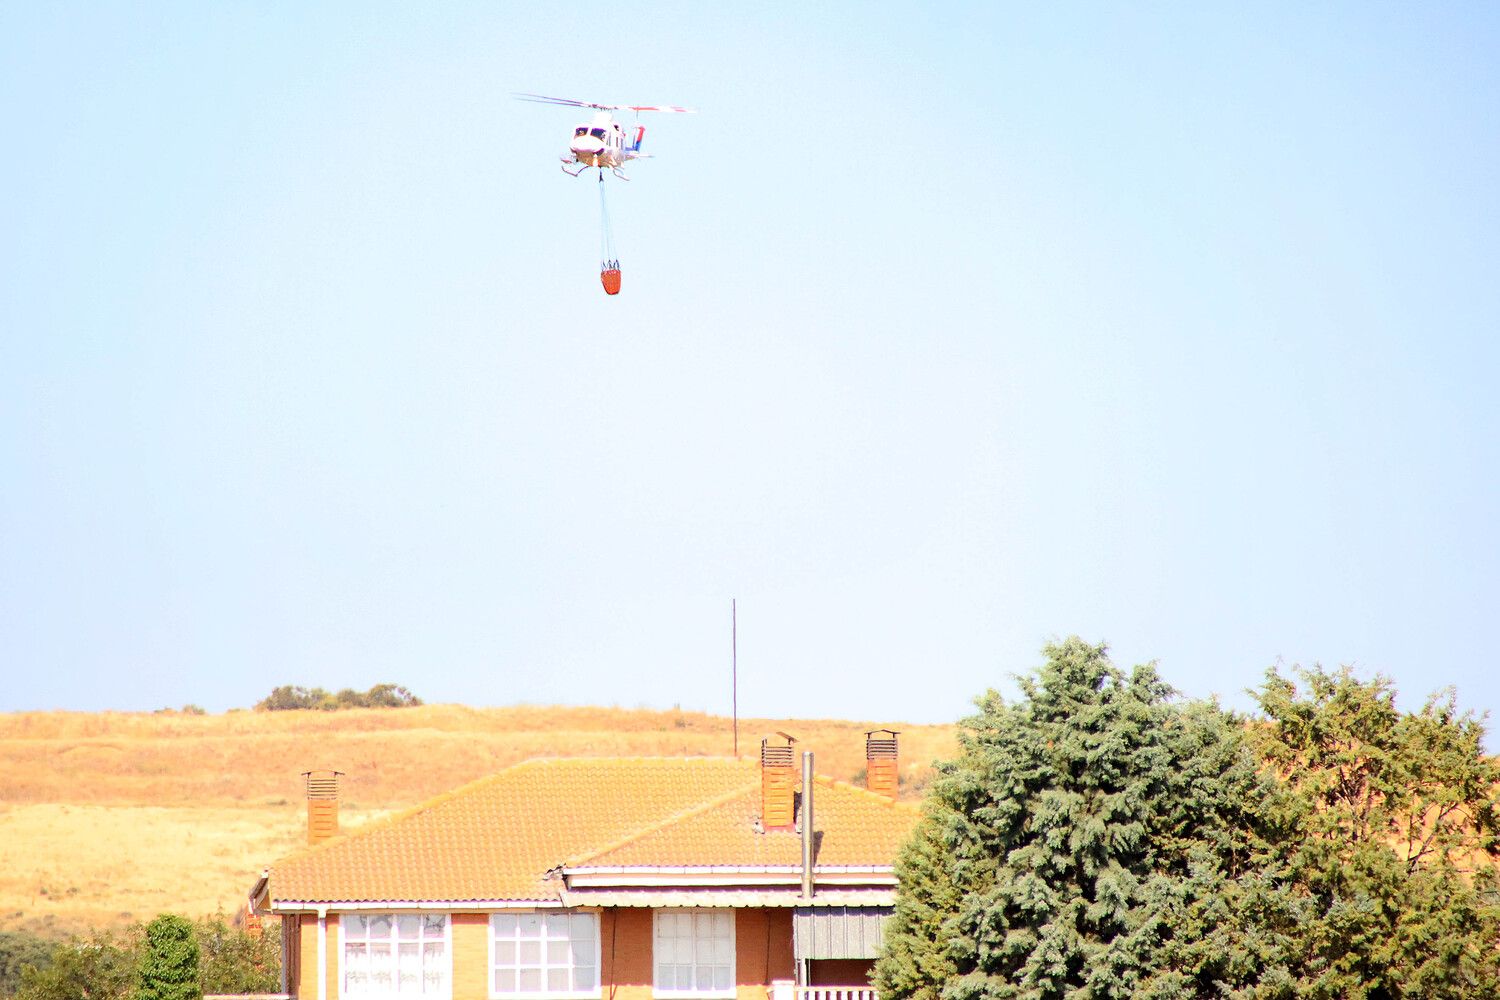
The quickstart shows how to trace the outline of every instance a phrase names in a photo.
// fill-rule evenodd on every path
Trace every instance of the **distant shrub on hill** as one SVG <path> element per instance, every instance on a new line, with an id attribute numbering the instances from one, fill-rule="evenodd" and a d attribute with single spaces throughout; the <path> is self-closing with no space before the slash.
<path id="1" fill-rule="evenodd" d="M 333 694 L 320 687 L 308 688 L 290 685 L 278 686 L 264 699 L 253 706 L 257 711 L 313 710 L 331 711 L 356 708 L 394 708 L 420 706 L 422 701 L 403 686 L 387 683 L 373 685 L 368 691 L 360 692 L 348 687 Z"/>

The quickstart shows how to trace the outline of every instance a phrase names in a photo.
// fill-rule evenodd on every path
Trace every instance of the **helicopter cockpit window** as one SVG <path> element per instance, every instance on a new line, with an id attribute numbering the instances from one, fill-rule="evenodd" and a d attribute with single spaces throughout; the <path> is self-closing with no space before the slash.
<path id="1" fill-rule="evenodd" d="M 589 131 L 588 126 L 580 126 L 575 129 L 575 137 L 581 137 L 586 135 Z"/>
<path id="2" fill-rule="evenodd" d="M 604 129 L 600 128 L 594 128 L 590 130 L 590 135 L 595 138 L 603 139 L 605 135 Z"/>

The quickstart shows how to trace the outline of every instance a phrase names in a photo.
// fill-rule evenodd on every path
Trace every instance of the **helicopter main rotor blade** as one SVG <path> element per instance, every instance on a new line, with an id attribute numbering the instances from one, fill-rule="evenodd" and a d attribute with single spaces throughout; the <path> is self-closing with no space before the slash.
<path id="1" fill-rule="evenodd" d="M 694 113 L 696 109 L 674 106 L 640 106 L 596 103 L 529 93 L 517 92 L 511 95 L 520 100 L 549 104 L 611 111 L 616 110 L 628 110 L 636 112 L 649 111 L 669 113 Z"/>
<path id="2" fill-rule="evenodd" d="M 516 92 L 511 95 L 520 100 L 557 105 L 591 108 L 602 110 L 608 109 L 612 106 L 596 103 L 529 93 Z"/>

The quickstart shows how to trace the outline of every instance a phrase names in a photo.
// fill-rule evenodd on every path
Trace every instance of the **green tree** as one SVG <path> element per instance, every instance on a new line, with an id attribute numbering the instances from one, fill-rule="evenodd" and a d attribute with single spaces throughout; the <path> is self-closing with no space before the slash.
<path id="1" fill-rule="evenodd" d="M 118 932 L 100 932 L 89 938 L 53 944 L 28 935 L 0 933 L 0 997 L 9 997 L 14 988 L 16 1000 L 137 1000 L 143 993 L 150 956 L 144 925 L 136 924 Z M 279 944 L 274 935 L 253 932 L 230 925 L 222 913 L 190 924 L 191 952 L 182 942 L 183 918 L 165 917 L 152 922 L 153 930 L 166 920 L 175 929 L 166 936 L 168 959 L 163 967 L 196 967 L 198 991 L 151 995 L 197 996 L 203 993 L 273 993 L 280 987 Z M 13 969 L 14 983 L 2 978 Z"/>
<path id="2" fill-rule="evenodd" d="M 264 699 L 253 707 L 260 711 L 307 710 L 312 709 L 330 711 L 353 708 L 386 707 L 407 707 L 420 706 L 423 702 L 405 687 L 389 683 L 379 683 L 364 693 L 348 687 L 332 693 L 320 687 L 309 688 L 290 685 L 278 686 Z"/>
<path id="3" fill-rule="evenodd" d="M 1239 726 L 1212 705 L 1179 705 L 1150 665 L 1125 674 L 1110 664 L 1105 649 L 1074 638 L 1046 648 L 1047 662 L 1036 674 L 1019 679 L 1023 698 L 1009 706 L 993 690 L 978 698 L 978 714 L 962 722 L 958 758 L 940 765 L 926 800 L 924 818 L 899 860 L 897 905 L 875 973 L 876 986 L 889 997 L 925 1000 L 1192 997 L 1251 991 L 1286 974 L 1276 963 L 1278 944 L 1236 932 L 1237 898 L 1262 904 L 1253 880 L 1268 856 L 1267 830 L 1272 832 L 1274 785 L 1261 774 Z M 1270 906 L 1282 905 L 1275 891 L 1267 891 Z"/>
<path id="4" fill-rule="evenodd" d="M 50 962 L 51 956 L 56 946 L 55 942 L 31 933 L 19 931 L 0 932 L 0 996 L 11 996 L 20 985 L 22 969 L 27 966 L 45 968 Z"/>
<path id="5" fill-rule="evenodd" d="M 20 985 L 14 1000 L 129 1000 L 136 985 L 138 934 L 131 932 L 122 936 L 100 934 L 86 940 L 75 940 L 55 947 L 46 966 L 26 965 L 21 969 Z"/>
<path id="6" fill-rule="evenodd" d="M 279 943 L 269 934 L 252 932 L 230 925 L 222 914 L 198 920 L 194 928 L 200 954 L 200 985 L 203 993 L 224 994 L 276 992 L 280 988 Z"/>
<path id="7" fill-rule="evenodd" d="M 135 994 L 136 1000 L 201 1000 L 203 992 L 199 982 L 199 948 L 192 923 L 185 918 L 172 914 L 162 914 L 146 925 L 144 942 L 139 958 L 139 985 Z"/>
<path id="8" fill-rule="evenodd" d="M 961 897 L 943 834 L 944 824 L 940 807 L 930 801 L 921 821 L 903 848 L 896 865 L 901 884 L 892 925 L 885 935 L 884 948 L 876 967 L 876 983 L 881 995 L 914 1000 L 939 1000 L 942 986 L 958 977 L 959 959 L 948 946 L 947 922 L 957 913 Z"/>
<path id="9" fill-rule="evenodd" d="M 302 687 L 289 685 L 276 686 L 269 695 L 253 707 L 260 711 L 278 711 L 308 709 L 316 706 L 317 698 L 314 692 Z M 321 689 L 316 689 L 317 694 L 326 695 Z"/>
<path id="10" fill-rule="evenodd" d="M 407 707 L 420 706 L 423 701 L 403 686 L 389 683 L 381 683 L 373 686 L 366 695 L 366 702 L 369 707 Z"/>
<path id="11" fill-rule="evenodd" d="M 1271 669 L 1256 696 L 1268 722 L 1251 730 L 1261 753 L 1298 795 L 1297 834 L 1282 841 L 1282 863 L 1296 894 L 1295 919 L 1282 925 L 1293 964 L 1295 997 L 1454 998 L 1500 996 L 1500 900 L 1493 865 L 1500 851 L 1500 766 L 1483 752 L 1483 721 L 1458 709 L 1452 690 L 1430 698 L 1419 713 L 1403 713 L 1396 708 L 1394 687 L 1383 677 L 1361 682 L 1348 668 L 1295 670 L 1295 681 Z"/>

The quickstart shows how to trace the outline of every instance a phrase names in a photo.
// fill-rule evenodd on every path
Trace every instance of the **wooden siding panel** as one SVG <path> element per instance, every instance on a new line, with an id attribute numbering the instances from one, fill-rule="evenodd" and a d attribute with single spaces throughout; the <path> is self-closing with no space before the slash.
<path id="1" fill-rule="evenodd" d="M 798 908 L 794 918 L 795 954 L 804 959 L 875 959 L 881 944 L 885 926 L 890 920 L 892 911 L 887 908 L 857 907 L 827 907 L 823 908 Z"/>

